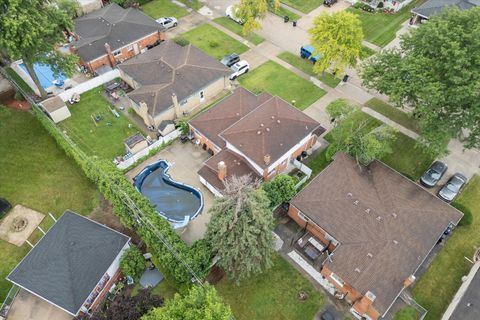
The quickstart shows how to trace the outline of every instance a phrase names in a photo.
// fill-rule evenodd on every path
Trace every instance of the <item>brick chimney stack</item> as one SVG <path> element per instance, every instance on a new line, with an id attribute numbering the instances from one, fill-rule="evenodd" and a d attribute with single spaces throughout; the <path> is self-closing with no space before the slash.
<path id="1" fill-rule="evenodd" d="M 264 161 L 265 165 L 270 165 L 271 160 L 271 156 L 269 154 L 265 154 L 267 155 L 264 155 Z"/>
<path id="2" fill-rule="evenodd" d="M 220 161 L 218 164 L 218 176 L 219 180 L 224 181 L 225 181 L 226 176 L 227 172 L 227 167 L 224 161 Z"/>
<path id="3" fill-rule="evenodd" d="M 405 288 L 409 287 L 416 279 L 414 275 L 410 275 L 409 277 L 405 279 L 403 284 Z"/>
<path id="4" fill-rule="evenodd" d="M 114 56 L 113 55 L 110 45 L 107 43 L 104 44 L 111 67 L 114 68 L 116 66 L 117 62 Z"/>
<path id="5" fill-rule="evenodd" d="M 179 103 L 178 104 L 178 99 L 175 93 L 172 93 L 172 102 L 173 104 L 176 117 L 177 118 L 181 118 L 182 116 L 182 114 Z"/>

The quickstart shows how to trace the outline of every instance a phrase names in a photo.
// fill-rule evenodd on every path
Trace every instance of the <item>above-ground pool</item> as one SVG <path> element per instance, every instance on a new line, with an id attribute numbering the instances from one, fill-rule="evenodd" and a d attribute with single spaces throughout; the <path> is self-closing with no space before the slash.
<path id="1" fill-rule="evenodd" d="M 167 174 L 170 164 L 165 160 L 160 160 L 144 168 L 134 179 L 134 185 L 139 192 L 146 196 L 155 207 L 159 214 L 175 225 L 185 224 L 197 216 L 203 210 L 203 197 L 200 191 L 191 186 L 175 181 Z"/>
<path id="2" fill-rule="evenodd" d="M 49 65 L 35 63 L 33 66 L 36 74 L 43 88 L 46 89 L 55 85 L 55 82 L 62 82 L 62 83 L 67 79 L 65 75 L 61 74 L 60 74 L 56 77 L 54 77 L 54 73 Z M 29 76 L 30 76 L 24 64 L 25 63 L 20 63 L 19 65 L 25 73 Z"/>

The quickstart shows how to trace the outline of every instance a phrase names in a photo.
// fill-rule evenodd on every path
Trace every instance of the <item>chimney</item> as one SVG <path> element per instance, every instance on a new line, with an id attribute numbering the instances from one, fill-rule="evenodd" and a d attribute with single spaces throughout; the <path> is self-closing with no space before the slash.
<path id="1" fill-rule="evenodd" d="M 372 292 L 368 291 L 367 292 L 361 299 L 356 301 L 353 306 L 353 309 L 357 311 L 362 316 L 366 314 L 370 307 L 373 303 L 375 301 L 376 297 Z"/>
<path id="2" fill-rule="evenodd" d="M 267 155 L 264 155 L 264 161 L 265 165 L 269 165 L 271 161 L 271 156 L 269 154 L 265 154 Z"/>
<path id="3" fill-rule="evenodd" d="M 110 45 L 107 43 L 104 44 L 111 67 L 114 68 L 116 66 L 117 62 L 114 56 L 113 55 Z"/>
<path id="4" fill-rule="evenodd" d="M 182 117 L 182 113 L 178 101 L 177 97 L 175 93 L 172 93 L 172 100 L 176 117 L 176 118 L 180 118 Z"/>
<path id="5" fill-rule="evenodd" d="M 226 177 L 227 171 L 227 167 L 224 161 L 220 161 L 219 163 L 218 161 L 218 176 L 219 180 L 224 181 Z"/>
<path id="6" fill-rule="evenodd" d="M 403 284 L 405 289 L 406 288 L 409 287 L 416 279 L 414 275 L 410 275 L 409 277 L 405 279 Z"/>

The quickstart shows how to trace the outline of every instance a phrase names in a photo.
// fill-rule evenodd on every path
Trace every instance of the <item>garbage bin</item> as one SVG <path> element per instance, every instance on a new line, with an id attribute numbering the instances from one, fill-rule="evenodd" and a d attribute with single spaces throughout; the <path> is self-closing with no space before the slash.
<path id="1" fill-rule="evenodd" d="M 296 27 L 297 25 L 297 21 L 293 21 L 292 23 L 293 27 Z"/>
<path id="2" fill-rule="evenodd" d="M 344 75 L 343 80 L 342 81 L 346 83 L 348 81 L 349 75 Z"/>
<path id="3" fill-rule="evenodd" d="M 284 23 L 290 22 L 289 21 L 289 17 L 288 16 L 284 16 Z"/>

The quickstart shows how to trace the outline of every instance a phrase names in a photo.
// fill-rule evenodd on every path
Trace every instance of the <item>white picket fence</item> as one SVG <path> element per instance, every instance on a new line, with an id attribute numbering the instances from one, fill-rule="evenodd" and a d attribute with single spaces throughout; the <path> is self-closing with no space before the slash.
<path id="1" fill-rule="evenodd" d="M 180 130 L 177 129 L 163 137 L 160 137 L 157 141 L 140 151 L 135 154 L 131 157 L 121 162 L 116 167 L 122 170 L 128 168 L 142 158 L 146 156 L 153 150 L 162 146 L 163 143 L 167 143 L 179 137 L 181 134 Z"/>
<path id="2" fill-rule="evenodd" d="M 114 69 L 106 73 L 93 78 L 85 82 L 81 83 L 74 87 L 63 92 L 58 95 L 64 102 L 70 99 L 74 93 L 81 94 L 92 89 L 104 84 L 116 78 L 120 77 L 120 72 L 118 69 Z"/>

